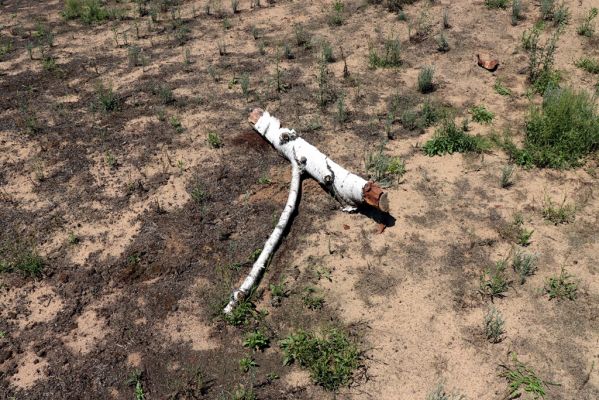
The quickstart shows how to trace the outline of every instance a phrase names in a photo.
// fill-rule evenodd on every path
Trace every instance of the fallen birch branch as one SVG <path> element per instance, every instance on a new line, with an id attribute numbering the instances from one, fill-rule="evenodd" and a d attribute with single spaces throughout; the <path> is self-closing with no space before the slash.
<path id="1" fill-rule="evenodd" d="M 224 310 L 226 314 L 230 313 L 238 302 L 246 298 L 256 284 L 262 274 L 267 262 L 271 256 L 280 240 L 295 209 L 300 187 L 301 175 L 305 172 L 330 191 L 334 197 L 342 203 L 346 212 L 356 210 L 358 206 L 366 204 L 376 208 L 386 213 L 389 209 L 387 195 L 379 186 L 348 171 L 327 157 L 315 147 L 296 135 L 295 130 L 280 127 L 280 121 L 261 109 L 254 109 L 250 114 L 248 120 L 257 132 L 261 134 L 270 144 L 290 161 L 292 168 L 292 176 L 289 194 L 286 205 L 276 226 L 266 242 L 260 255 L 253 265 L 250 272 L 238 289 L 234 291 L 229 302 Z"/>

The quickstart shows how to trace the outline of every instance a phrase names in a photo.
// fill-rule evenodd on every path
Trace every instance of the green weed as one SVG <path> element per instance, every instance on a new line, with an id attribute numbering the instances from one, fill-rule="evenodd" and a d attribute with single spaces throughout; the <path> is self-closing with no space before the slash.
<path id="1" fill-rule="evenodd" d="M 0 272 L 9 272 L 18 271 L 27 276 L 36 277 L 41 276 L 44 265 L 44 261 L 31 244 L 25 241 L 18 240 L 11 243 L 5 243 L 0 248 Z"/>
<path id="2" fill-rule="evenodd" d="M 472 113 L 472 120 L 479 123 L 490 124 L 494 118 L 494 114 L 486 109 L 485 106 L 481 105 L 479 106 L 473 106 L 470 110 L 471 115 Z"/>
<path id="3" fill-rule="evenodd" d="M 110 18 L 110 13 L 99 0 L 65 0 L 65 6 L 62 12 L 63 17 L 68 20 L 79 19 L 86 24 L 91 24 L 104 21 Z"/>
<path id="4" fill-rule="evenodd" d="M 485 269 L 480 278 L 480 285 L 479 292 L 483 295 L 491 297 L 503 297 L 503 293 L 506 292 L 509 286 L 509 281 L 506 274 L 506 261 L 501 261 L 496 263 L 493 267 Z"/>
<path id="5" fill-rule="evenodd" d="M 307 286 L 304 290 L 304 294 L 302 298 L 304 305 L 309 309 L 314 310 L 318 310 L 322 308 L 325 302 L 324 298 L 318 291 L 315 287 L 311 286 Z"/>
<path id="6" fill-rule="evenodd" d="M 485 0 L 485 4 L 487 8 L 492 9 L 504 9 L 508 8 L 509 0 Z"/>
<path id="7" fill-rule="evenodd" d="M 239 361 L 240 370 L 245 373 L 246 373 L 258 366 L 257 365 L 257 364 L 253 358 L 249 356 L 245 356 L 247 357 L 242 357 Z"/>
<path id="8" fill-rule="evenodd" d="M 369 53 L 369 67 L 373 69 L 380 68 L 387 68 L 398 67 L 402 64 L 401 55 L 401 44 L 398 38 L 391 37 L 384 40 L 384 46 L 382 54 L 379 53 L 375 47 L 371 47 Z"/>
<path id="9" fill-rule="evenodd" d="M 448 42 L 444 34 L 442 33 L 438 36 L 437 43 L 437 50 L 444 53 L 449 51 L 450 47 Z"/>
<path id="10" fill-rule="evenodd" d="M 560 168 L 570 168 L 580 165 L 583 158 L 599 149 L 599 113 L 597 113 L 594 99 L 584 91 L 577 92 L 567 88 L 554 88 L 546 91 L 543 102 L 542 107 L 534 107 L 531 111 L 526 124 L 526 135 L 523 150 L 512 149 L 517 162 L 521 164 L 535 165 L 539 167 Z"/>
<path id="11" fill-rule="evenodd" d="M 125 383 L 129 386 L 133 386 L 134 390 L 135 400 L 144 400 L 145 396 L 142 383 L 143 374 L 141 370 L 133 371 Z"/>
<path id="12" fill-rule="evenodd" d="M 388 186 L 395 182 L 399 181 L 406 171 L 404 162 L 400 157 L 387 155 L 384 148 L 386 144 L 382 143 L 376 150 L 368 154 L 365 161 L 366 169 L 373 180 L 384 186 Z"/>
<path id="13" fill-rule="evenodd" d="M 512 361 L 511 365 L 499 365 L 502 369 L 500 376 L 506 379 L 508 383 L 509 393 L 508 399 L 514 399 L 526 395 L 532 396 L 533 399 L 544 399 L 546 395 L 546 391 L 548 383 L 539 378 L 533 369 L 518 360 L 516 353 L 511 353 L 512 357 Z"/>
<path id="14" fill-rule="evenodd" d="M 482 152 L 488 148 L 490 144 L 486 139 L 478 136 L 472 136 L 465 133 L 463 129 L 457 127 L 453 120 L 448 120 L 436 131 L 434 136 L 424 144 L 422 148 L 425 154 L 431 156 L 449 154 L 456 152 L 461 153 L 473 152 L 478 153 Z"/>
<path id="15" fill-rule="evenodd" d="M 359 367 L 359 352 L 357 346 L 340 330 L 334 328 L 324 331 L 321 336 L 301 330 L 291 334 L 280 342 L 280 346 L 284 354 L 283 364 L 287 365 L 296 362 L 301 366 L 308 369 L 314 382 L 322 386 L 326 389 L 335 391 L 340 387 L 350 383 L 354 370 Z"/>
<path id="16" fill-rule="evenodd" d="M 223 144 L 222 140 L 218 134 L 219 133 L 213 132 L 209 132 L 207 135 L 207 141 L 210 147 L 215 149 L 220 148 L 224 145 Z"/>
<path id="17" fill-rule="evenodd" d="M 484 318 L 484 330 L 487 341 L 488 340 L 492 343 L 498 343 L 502 341 L 505 330 L 505 322 L 501 314 L 495 307 L 491 306 L 488 311 Z"/>
<path id="18" fill-rule="evenodd" d="M 521 0 L 512 0 L 512 5 L 511 22 L 514 26 L 518 24 L 518 23 L 522 18 L 522 13 L 521 15 L 522 8 L 522 4 Z"/>
<path id="19" fill-rule="evenodd" d="M 592 21 L 596 18 L 599 13 L 599 9 L 593 6 L 589 12 L 582 23 L 577 29 L 577 33 L 582 36 L 588 37 L 592 37 L 595 31 L 595 28 Z"/>
<path id="20" fill-rule="evenodd" d="M 599 60 L 591 58 L 584 57 L 574 62 L 577 67 L 582 69 L 590 73 L 595 74 L 599 74 Z"/>
<path id="21" fill-rule="evenodd" d="M 270 340 L 265 336 L 263 332 L 259 331 L 255 331 L 248 334 L 243 342 L 243 346 L 251 349 L 255 351 L 263 350 L 269 346 Z"/>
<path id="22" fill-rule="evenodd" d="M 444 385 L 441 381 L 432 391 L 427 394 L 426 400 L 466 400 L 465 396 L 458 394 L 450 394 L 446 392 Z"/>
<path id="23" fill-rule="evenodd" d="M 555 202 L 549 197 L 545 197 L 544 205 L 542 210 L 542 214 L 544 218 L 553 223 L 554 225 L 565 224 L 573 222 L 575 218 L 576 209 L 575 205 L 570 203 L 566 204 L 566 198 L 564 197 L 563 201 L 559 204 Z"/>
<path id="24" fill-rule="evenodd" d="M 107 112 L 115 111 L 119 109 L 120 104 L 117 94 L 115 93 L 110 85 L 106 86 L 101 82 L 96 83 L 96 89 L 97 103 L 100 109 Z"/>
<path id="25" fill-rule="evenodd" d="M 515 169 L 514 165 L 508 164 L 502 168 L 500 182 L 500 186 L 505 189 L 512 187 L 514 182 L 513 179 Z"/>
<path id="26" fill-rule="evenodd" d="M 511 96 L 512 94 L 511 90 L 505 86 L 504 86 L 502 82 L 498 79 L 495 83 L 493 87 L 496 92 L 497 93 L 503 96 Z"/>
<path id="27" fill-rule="evenodd" d="M 563 267 L 559 276 L 554 276 L 547 279 L 544 289 L 545 293 L 549 296 L 549 299 L 557 299 L 559 300 L 564 299 L 575 300 L 577 296 L 578 285 L 573 276 L 568 273 Z"/>
<path id="28" fill-rule="evenodd" d="M 345 17 L 344 16 L 344 11 L 345 7 L 342 1 L 338 0 L 335 0 L 332 6 L 332 9 L 328 17 L 328 21 L 330 26 L 341 26 L 344 22 Z"/>
<path id="29" fill-rule="evenodd" d="M 245 325 L 249 323 L 251 319 L 256 313 L 254 304 L 248 299 L 245 299 L 238 304 L 229 314 L 224 314 L 224 320 L 229 324 L 235 326 Z"/>
<path id="30" fill-rule="evenodd" d="M 417 87 L 420 92 L 424 94 L 432 92 L 435 88 L 434 81 L 434 66 L 426 66 L 420 70 L 418 76 Z"/>
<path id="31" fill-rule="evenodd" d="M 536 261 L 537 263 L 537 258 L 535 255 L 527 253 L 520 251 L 516 251 L 512 261 L 512 266 L 514 270 L 519 276 L 521 285 L 525 283 L 527 277 L 532 276 L 535 272 L 537 268 Z"/>

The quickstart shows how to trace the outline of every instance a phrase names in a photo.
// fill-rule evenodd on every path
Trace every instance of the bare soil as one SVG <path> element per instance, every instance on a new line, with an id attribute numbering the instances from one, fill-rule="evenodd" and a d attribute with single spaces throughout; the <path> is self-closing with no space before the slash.
<path id="1" fill-rule="evenodd" d="M 538 2 L 524 2 L 523 21 L 510 25 L 510 10 L 488 10 L 482 1 L 420 1 L 403 9 L 411 22 L 402 21 L 383 5 L 346 0 L 342 26 L 328 25 L 332 2 L 271 2 L 253 7 L 249 0 L 241 0 L 234 15 L 228 2 L 219 3 L 223 11 L 205 15 L 205 1 L 183 1 L 151 22 L 151 15 L 139 16 L 136 3 L 110 1 L 107 5 L 128 10 L 125 18 L 92 25 L 63 20 L 63 1 L 4 0 L 0 2 L 0 48 L 5 40 L 13 46 L 0 60 L 0 247 L 17 242 L 31 243 L 44 260 L 43 275 L 34 278 L 15 271 L 0 273 L 0 399 L 131 399 L 135 391 L 127 379 L 138 370 L 146 399 L 230 398 L 240 386 L 253 389 L 258 399 L 423 399 L 438 382 L 470 399 L 504 399 L 507 383 L 498 373 L 513 351 L 549 383 L 547 399 L 599 399 L 599 210 L 597 156 L 575 171 L 517 169 L 514 186 L 503 190 L 498 179 L 509 158 L 498 148 L 480 155 L 425 156 L 419 148 L 436 130 L 408 131 L 395 119 L 386 149 L 406 162 L 407 173 L 389 188 L 391 211 L 383 233 L 370 213 L 343 214 L 338 203 L 315 182 L 304 178 L 300 206 L 253 300 L 260 316 L 239 327 L 226 324 L 218 313 L 231 290 L 250 271 L 250 255 L 263 245 L 287 197 L 289 166 L 246 122 L 247 110 L 260 105 L 345 167 L 366 176 L 364 157 L 388 139 L 385 127 L 390 98 L 398 93 L 417 106 L 429 99 L 454 110 L 460 122 L 471 106 L 484 104 L 495 116 L 492 125 L 471 124 L 471 134 L 488 135 L 508 129 L 521 140 L 529 107 L 541 101 L 526 81 L 527 56 L 521 47 L 521 35 L 540 18 Z M 362 365 L 352 384 L 334 395 L 318 387 L 298 366 L 283 366 L 278 341 L 295 329 L 319 329 L 340 325 L 363 349 Z M 505 297 L 491 300 L 479 294 L 479 278 L 484 269 L 514 253 L 515 245 L 504 228 L 521 212 L 526 228 L 535 230 L 528 251 L 539 255 L 538 271 L 521 286 L 510 270 L 513 282 Z M 568 86 L 591 91 L 596 79 L 573 65 L 582 56 L 599 58 L 599 40 L 576 35 L 576 28 L 595 1 L 566 0 L 572 14 L 558 45 L 556 64 Z M 337 61 L 328 64 L 333 91 L 344 94 L 349 120 L 339 124 L 335 102 L 320 108 L 317 99 L 321 39 L 330 41 Z M 392 35 L 402 40 L 402 67 L 372 70 L 368 67 L 369 49 Z M 564 266 L 578 284 L 577 300 L 549 300 L 542 286 Z M 259 366 L 251 373 L 242 373 L 238 360 L 252 353 L 241 344 L 246 332 L 262 328 L 272 340 L 270 349 L 252 354 Z M 575 221 L 555 226 L 541 216 L 546 198 L 576 204 Z M 506 337 L 495 345 L 484 339 L 483 319 L 491 302 L 506 319 Z M 426 64 L 435 66 L 436 91 L 423 96 L 415 89 L 418 73 Z M 309 284 L 325 294 L 323 309 L 309 310 L 302 299 Z M 98 101 L 99 82 L 116 93 L 116 109 L 104 112 Z M 411 41 L 409 27 L 425 14 L 432 25 L 428 35 Z M 278 304 L 272 303 L 268 285 L 285 280 L 291 293 Z M 53 33 L 52 46 L 32 48 L 38 23 Z M 499 59 L 500 67 L 493 73 L 476 66 L 477 52 Z M 298 23 L 312 36 L 312 49 L 295 43 Z M 445 53 L 437 52 L 436 36 L 443 30 L 452 49 Z M 145 65 L 131 65 L 131 46 L 139 46 Z M 216 132 L 224 141 L 221 149 L 209 146 L 207 133 Z M 498 78 L 514 93 L 502 97 L 492 88 Z M 448 8 L 451 28 L 442 29 L 442 12 Z M 249 94 L 243 95 L 239 80 L 249 75 Z M 43 57 L 53 57 L 56 67 L 44 68 Z M 342 47 L 350 77 L 343 79 Z M 293 58 L 282 57 L 285 43 L 292 50 Z"/>

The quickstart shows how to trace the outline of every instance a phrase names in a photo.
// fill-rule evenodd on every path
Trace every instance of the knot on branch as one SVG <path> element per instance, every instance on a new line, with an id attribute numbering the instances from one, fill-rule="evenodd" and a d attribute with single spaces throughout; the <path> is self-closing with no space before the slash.
<path id="1" fill-rule="evenodd" d="M 297 138 L 297 136 L 296 131 L 285 128 L 283 128 L 279 130 L 280 137 L 279 135 L 279 138 L 280 144 L 284 144 Z"/>

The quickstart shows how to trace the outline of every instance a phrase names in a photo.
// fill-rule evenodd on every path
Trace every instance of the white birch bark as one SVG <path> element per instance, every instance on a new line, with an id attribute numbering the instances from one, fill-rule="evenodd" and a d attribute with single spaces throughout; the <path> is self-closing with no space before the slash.
<path id="1" fill-rule="evenodd" d="M 256 108 L 250 115 L 249 120 L 257 131 L 282 154 L 289 160 L 292 166 L 292 176 L 289 195 L 286 205 L 276 226 L 266 242 L 261 254 L 253 265 L 249 274 L 245 279 L 239 289 L 234 291 L 229 302 L 224 310 L 226 314 L 230 313 L 238 302 L 247 296 L 258 282 L 269 259 L 280 240 L 292 214 L 294 212 L 299 191 L 301 174 L 305 171 L 313 178 L 330 190 L 335 197 L 345 205 L 344 210 L 348 211 L 355 210 L 357 206 L 365 203 L 375 207 L 384 212 L 388 212 L 388 204 L 386 194 L 377 185 L 362 178 L 348 171 L 330 159 L 315 147 L 296 135 L 295 131 L 280 126 L 280 121 L 266 112 Z"/>

